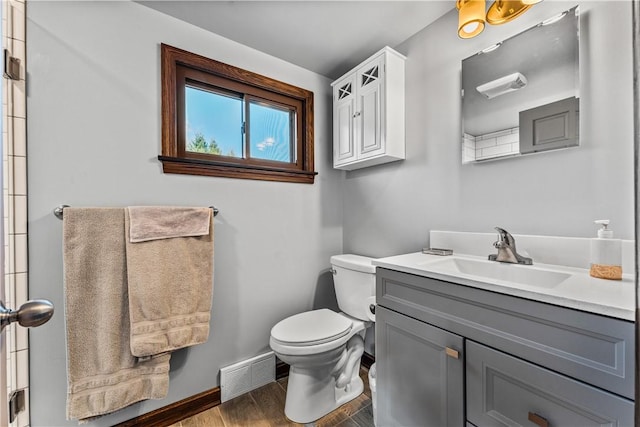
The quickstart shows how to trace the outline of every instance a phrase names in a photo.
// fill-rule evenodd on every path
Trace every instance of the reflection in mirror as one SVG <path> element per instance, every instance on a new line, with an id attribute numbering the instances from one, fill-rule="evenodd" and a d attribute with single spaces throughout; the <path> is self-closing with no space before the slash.
<path id="1" fill-rule="evenodd" d="M 576 6 L 521 33 L 494 45 L 462 61 L 462 162 L 466 163 L 513 156 L 575 146 L 579 143 L 579 8 Z"/>

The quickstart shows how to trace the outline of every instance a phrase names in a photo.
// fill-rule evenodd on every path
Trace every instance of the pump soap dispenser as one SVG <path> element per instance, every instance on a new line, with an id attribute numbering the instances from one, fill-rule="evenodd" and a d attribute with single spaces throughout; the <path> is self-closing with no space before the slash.
<path id="1" fill-rule="evenodd" d="M 612 280 L 622 280 L 621 251 L 621 240 L 613 238 L 613 231 L 608 228 L 609 220 L 596 220 L 595 223 L 601 226 L 597 233 L 597 238 L 591 239 L 591 258 L 590 275 L 593 277 Z"/>

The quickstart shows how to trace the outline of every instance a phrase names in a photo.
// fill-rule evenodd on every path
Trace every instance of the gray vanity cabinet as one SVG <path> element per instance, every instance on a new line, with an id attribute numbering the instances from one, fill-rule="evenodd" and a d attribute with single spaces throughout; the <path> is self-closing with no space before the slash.
<path id="1" fill-rule="evenodd" d="M 563 426 L 588 427 L 595 426 L 633 426 L 633 402 L 579 382 L 474 342 L 467 341 L 466 348 L 467 362 L 466 366 L 467 384 L 467 417 L 470 422 L 480 426 L 512 426 L 516 425 Z"/>
<path id="2" fill-rule="evenodd" d="M 633 425 L 634 380 L 635 376 L 634 355 L 635 344 L 634 323 L 430 278 L 378 267 L 376 272 L 377 280 L 376 340 L 378 416 L 382 426 L 504 426 L 530 425 L 551 426 L 581 426 L 616 425 L 622 427 Z M 457 408 L 459 419 L 450 414 L 451 408 Z M 457 382 L 460 375 L 467 377 L 464 385 Z M 458 359 L 446 356 L 448 346 L 452 355 L 457 355 Z"/>
<path id="3" fill-rule="evenodd" d="M 380 352 L 386 356 L 377 358 L 378 383 L 385 384 L 378 392 L 377 417 L 379 426 L 464 426 L 464 373 L 463 338 L 459 336 L 379 306 L 376 312 L 376 353 Z"/>

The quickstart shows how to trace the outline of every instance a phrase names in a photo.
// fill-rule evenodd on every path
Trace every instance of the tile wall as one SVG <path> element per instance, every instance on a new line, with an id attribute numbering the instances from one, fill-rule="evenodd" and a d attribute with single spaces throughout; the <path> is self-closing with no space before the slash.
<path id="1" fill-rule="evenodd" d="M 4 224 L 5 306 L 16 309 L 28 299 L 27 243 L 26 116 L 25 69 L 26 57 L 25 41 L 26 37 L 25 4 L 24 0 L 2 0 L 2 32 L 3 48 L 8 50 L 12 56 L 20 59 L 20 80 L 12 80 L 2 77 L 2 111 Z M 25 390 L 25 410 L 20 412 L 10 427 L 23 427 L 29 425 L 28 391 L 29 379 L 28 329 L 12 325 L 7 330 L 6 338 L 7 346 L 7 386 L 9 395 L 15 390 Z"/>
<path id="2" fill-rule="evenodd" d="M 512 128 L 477 136 L 470 135 L 465 133 L 463 136 L 462 157 L 464 163 L 480 160 L 485 160 L 493 158 L 515 155 L 519 154 L 519 127 Z"/>

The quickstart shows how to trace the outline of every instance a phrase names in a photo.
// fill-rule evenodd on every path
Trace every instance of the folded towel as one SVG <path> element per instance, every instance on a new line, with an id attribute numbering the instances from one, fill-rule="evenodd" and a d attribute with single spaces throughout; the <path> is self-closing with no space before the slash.
<path id="1" fill-rule="evenodd" d="M 84 420 L 115 411 L 141 400 L 165 398 L 168 390 L 170 354 L 163 354 L 142 362 L 132 355 L 130 349 L 130 327 L 125 254 L 124 208 L 73 208 L 64 209 L 63 228 L 63 248 L 65 283 L 65 309 L 67 333 L 67 363 L 68 377 L 67 418 Z"/>
<path id="2" fill-rule="evenodd" d="M 152 240 L 178 237 L 209 235 L 211 208 L 201 207 L 175 207 L 153 206 L 140 206 L 138 207 L 129 207 L 130 226 L 129 237 L 130 242 L 142 242 Z"/>
<path id="3" fill-rule="evenodd" d="M 206 208 L 209 226 L 207 235 L 145 241 L 133 244 L 128 238 L 126 244 L 129 305 L 129 312 L 131 324 L 131 354 L 142 357 L 153 355 L 205 342 L 208 338 L 212 294 L 213 290 L 213 226 L 211 209 Z M 129 235 L 130 229 L 133 225 L 130 219 L 131 207 L 125 211 L 125 234 Z"/>

